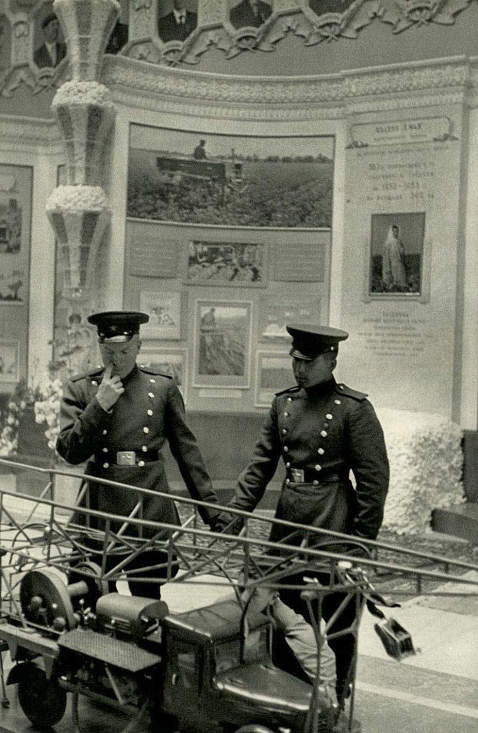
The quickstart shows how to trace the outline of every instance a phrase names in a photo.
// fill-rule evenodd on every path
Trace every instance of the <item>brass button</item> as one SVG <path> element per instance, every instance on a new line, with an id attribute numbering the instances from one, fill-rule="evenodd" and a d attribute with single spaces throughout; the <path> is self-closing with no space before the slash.
<path id="1" fill-rule="evenodd" d="M 156 382 L 156 380 L 152 378 L 149 380 L 149 382 L 155 384 Z"/>
<path id="2" fill-rule="evenodd" d="M 324 455 L 325 451 L 324 449 L 320 447 L 317 451 L 319 455 Z"/>
<path id="3" fill-rule="evenodd" d="M 343 390 L 344 389 L 344 385 L 340 384 L 339 386 L 338 384 L 339 389 Z"/>
<path id="4" fill-rule="evenodd" d="M 337 399 L 335 399 L 334 402 L 335 404 L 339 405 L 341 404 L 341 400 Z"/>
<path id="5" fill-rule="evenodd" d="M 290 468 L 291 464 L 290 462 L 286 462 L 286 468 Z"/>
<path id="6" fill-rule="evenodd" d="M 327 420 L 331 420 L 333 419 L 333 415 L 329 413 L 327 413 L 326 416 L 325 416 Z"/>
<path id="7" fill-rule="evenodd" d="M 150 433 L 149 432 L 149 428 L 146 426 L 144 427 L 143 428 L 143 432 L 146 434 Z"/>
<path id="8" fill-rule="evenodd" d="M 95 380 L 92 380 L 91 384 L 94 386 L 97 386 L 98 384 L 99 383 Z"/>
<path id="9" fill-rule="evenodd" d="M 327 437 L 328 434 L 326 430 L 322 430 L 320 433 L 321 436 L 323 437 Z"/>
<path id="10" fill-rule="evenodd" d="M 289 396 L 287 399 L 287 402 L 291 402 L 292 400 L 291 396 L 290 398 Z"/>
<path id="11" fill-rule="evenodd" d="M 329 425 L 330 424 L 326 421 L 324 421 L 323 426 L 325 428 L 327 428 Z"/>
<path id="12" fill-rule="evenodd" d="M 319 481 L 317 480 L 313 480 L 313 485 L 317 486 L 319 485 Z"/>
<path id="13" fill-rule="evenodd" d="M 148 409 L 147 412 L 148 416 L 152 416 L 153 415 L 153 411 L 150 409 Z"/>
<path id="14" fill-rule="evenodd" d="M 143 460 L 139 460 L 138 462 L 138 466 L 141 467 L 142 467 L 146 464 L 145 463 Z"/>
<path id="15" fill-rule="evenodd" d="M 149 398 L 153 399 L 155 395 L 153 394 L 155 393 L 149 392 L 148 395 Z"/>
<path id="16" fill-rule="evenodd" d="M 282 434 L 285 434 L 289 431 L 285 428 L 282 429 Z"/>
<path id="17" fill-rule="evenodd" d="M 102 431 L 102 435 L 107 435 L 107 430 L 105 429 Z"/>
<path id="18" fill-rule="evenodd" d="M 106 461 L 103 465 L 103 468 L 107 469 L 107 467 L 108 469 L 110 464 L 107 462 Z"/>
<path id="19" fill-rule="evenodd" d="M 285 482 L 288 486 L 290 484 L 290 480 L 288 477 Z"/>
<path id="20" fill-rule="evenodd" d="M 106 453 L 108 452 L 108 448 L 107 447 L 103 447 L 102 450 L 105 454 Z"/>
<path id="21" fill-rule="evenodd" d="M 318 473 L 322 468 L 323 467 L 319 464 L 316 464 L 314 468 Z"/>
<path id="22" fill-rule="evenodd" d="M 289 415 L 290 414 L 286 411 L 284 411 L 283 415 L 285 416 L 283 417 L 288 417 Z"/>
<path id="23" fill-rule="evenodd" d="M 149 451 L 148 450 L 147 446 L 145 445 L 142 446 L 142 451 L 145 452 Z"/>
<path id="24" fill-rule="evenodd" d="M 288 452 L 289 450 L 288 446 L 284 446 L 283 448 L 284 452 Z"/>

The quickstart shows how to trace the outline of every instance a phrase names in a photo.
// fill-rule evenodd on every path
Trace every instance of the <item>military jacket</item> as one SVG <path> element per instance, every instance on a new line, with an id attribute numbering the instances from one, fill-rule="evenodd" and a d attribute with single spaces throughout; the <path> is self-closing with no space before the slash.
<path id="1" fill-rule="evenodd" d="M 142 367 L 137 367 L 122 380 L 125 391 L 110 411 L 104 411 L 95 397 L 103 375 L 102 369 L 74 378 L 66 384 L 61 405 L 61 428 L 57 443 L 57 451 L 68 463 L 79 464 L 90 458 L 85 474 L 152 490 L 169 491 L 161 449 L 167 440 L 189 492 L 194 499 L 218 503 L 194 435 L 186 424 L 184 405 L 180 392 L 171 378 Z M 91 483 L 82 504 L 94 509 L 122 515 L 130 513 L 138 500 L 133 490 Z M 173 501 L 162 497 L 144 499 L 142 518 L 177 524 L 178 514 Z M 137 456 L 136 465 L 116 465 L 117 451 L 135 451 Z M 207 523 L 217 512 L 211 509 L 201 508 L 201 515 Z M 90 526 L 100 526 L 96 522 L 90 522 Z"/>
<path id="2" fill-rule="evenodd" d="M 389 478 L 389 467 L 383 432 L 373 407 L 364 394 L 332 380 L 310 390 L 294 387 L 276 394 L 249 466 L 241 474 L 231 506 L 251 512 L 263 495 L 266 487 L 274 474 L 280 458 L 285 462 L 286 476 L 276 512 L 278 518 L 347 533 L 370 539 L 375 538 L 381 525 Z M 270 539 L 279 539 L 285 532 L 275 528 Z M 352 472 L 354 484 L 349 480 Z"/>

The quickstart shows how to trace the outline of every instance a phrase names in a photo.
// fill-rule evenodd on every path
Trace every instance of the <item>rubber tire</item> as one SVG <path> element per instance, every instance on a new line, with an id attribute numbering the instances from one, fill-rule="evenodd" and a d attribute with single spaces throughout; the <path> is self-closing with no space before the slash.
<path id="1" fill-rule="evenodd" d="M 18 684 L 18 699 L 23 712 L 33 725 L 41 729 L 50 728 L 59 722 L 65 713 L 67 702 L 67 692 L 59 686 L 55 678 L 47 679 L 45 672 L 37 665 L 28 663 L 29 670 L 24 670 L 23 675 Z"/>

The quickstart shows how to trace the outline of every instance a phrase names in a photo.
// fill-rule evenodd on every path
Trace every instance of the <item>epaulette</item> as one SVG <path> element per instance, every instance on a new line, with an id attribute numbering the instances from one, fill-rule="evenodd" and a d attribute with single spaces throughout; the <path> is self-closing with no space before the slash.
<path id="1" fill-rule="evenodd" d="M 139 368 L 142 372 L 156 376 L 161 376 L 170 379 L 174 378 L 172 376 L 158 371 L 150 368 L 143 365 L 139 365 Z"/>
<path id="2" fill-rule="evenodd" d="M 101 367 L 82 374 L 71 377 L 70 381 L 74 382 L 87 378 L 91 378 L 99 376 L 103 373 L 105 367 Z"/>
<path id="3" fill-rule="evenodd" d="M 294 393 L 300 391 L 300 387 L 297 385 L 290 387 L 275 393 L 275 396 L 279 396 L 286 393 Z"/>
<path id="4" fill-rule="evenodd" d="M 368 395 L 365 393 L 354 390 L 346 385 L 342 383 L 336 385 L 336 391 L 341 394 L 352 398 L 359 401 L 362 401 L 366 399 Z"/>

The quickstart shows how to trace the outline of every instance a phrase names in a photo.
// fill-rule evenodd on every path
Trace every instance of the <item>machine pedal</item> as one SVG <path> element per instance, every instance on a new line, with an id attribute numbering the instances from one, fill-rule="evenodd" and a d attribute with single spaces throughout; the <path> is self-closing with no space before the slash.
<path id="1" fill-rule="evenodd" d="M 133 673 L 144 671 L 160 663 L 161 657 L 137 646 L 137 644 L 110 637 L 91 630 L 75 629 L 60 636 L 58 643 L 61 651 L 72 652 L 98 660 Z"/>

